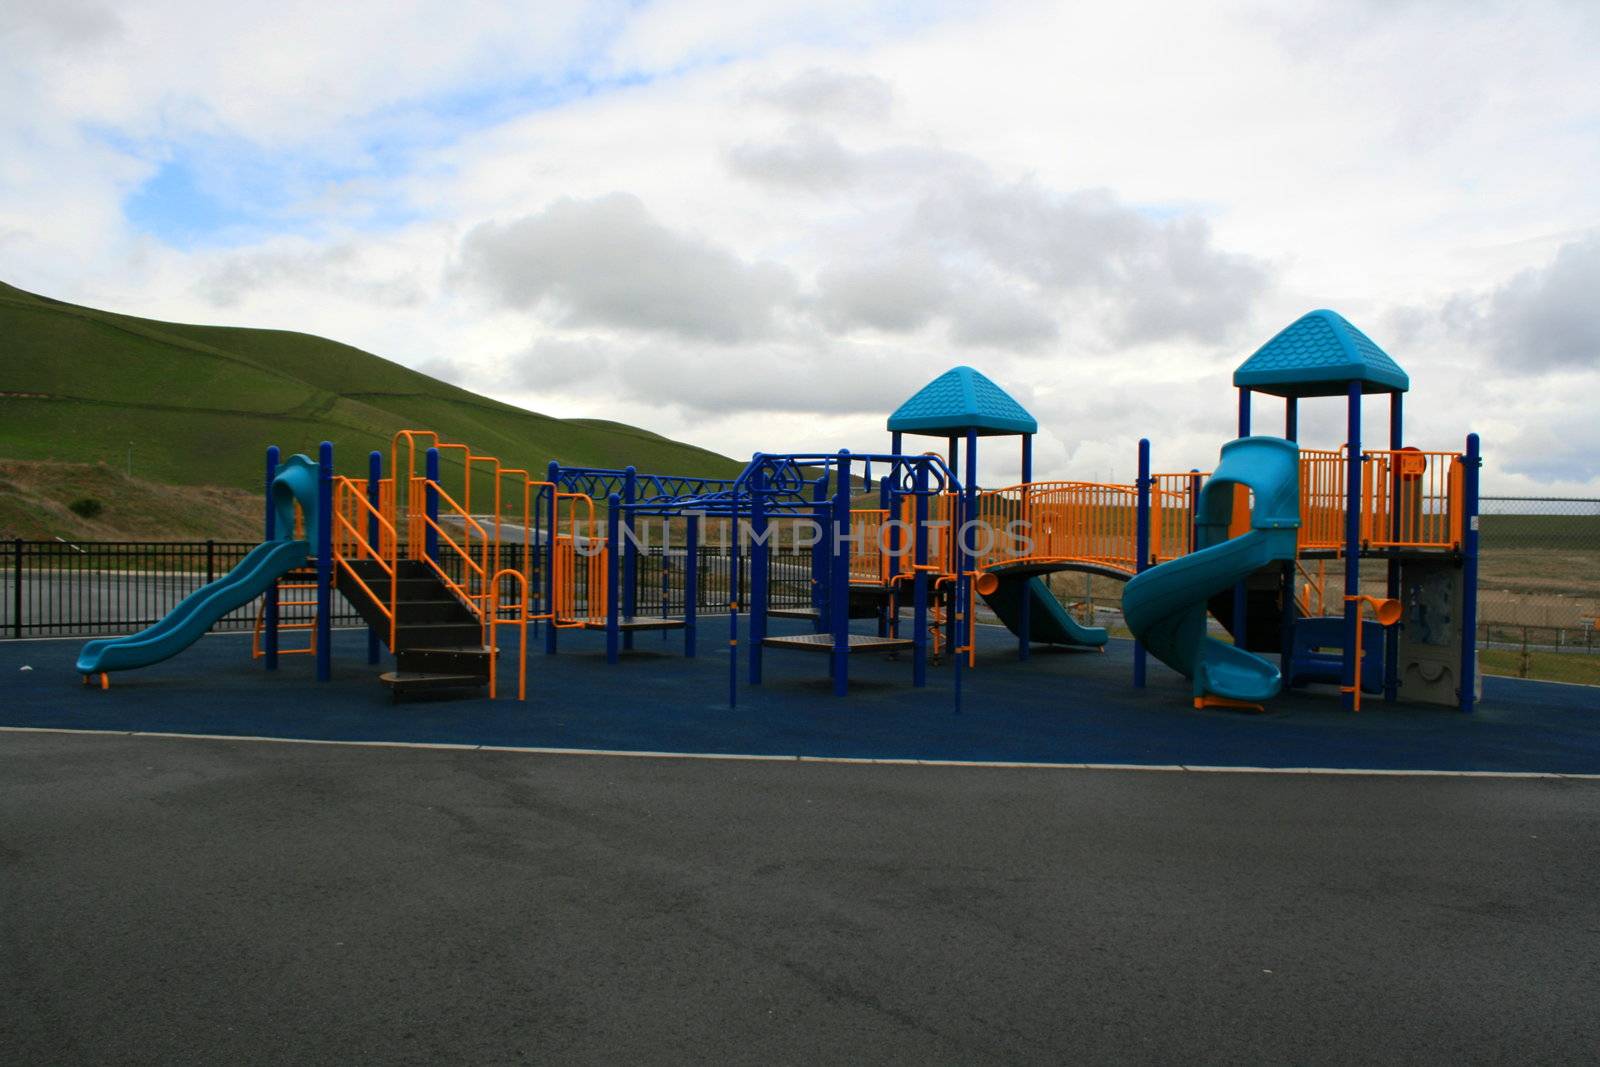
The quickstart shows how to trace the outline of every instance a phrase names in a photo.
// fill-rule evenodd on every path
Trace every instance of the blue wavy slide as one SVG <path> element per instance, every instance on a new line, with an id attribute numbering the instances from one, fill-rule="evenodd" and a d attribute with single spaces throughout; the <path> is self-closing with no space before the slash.
<path id="1" fill-rule="evenodd" d="M 306 456 L 296 454 L 284 461 L 272 482 L 271 497 L 278 531 L 292 532 L 295 528 L 295 510 L 298 503 L 305 521 L 306 539 L 293 539 L 288 535 L 265 542 L 250 551 L 229 573 L 191 593 L 154 625 L 129 636 L 88 641 L 82 649 L 75 667 L 82 675 L 143 667 L 170 658 L 191 645 L 227 613 L 246 604 L 272 587 L 278 578 L 308 561 L 320 527 L 317 511 L 317 464 Z"/>
<path id="2" fill-rule="evenodd" d="M 310 554 L 310 544 L 303 540 L 274 540 L 256 546 L 231 572 L 191 593 L 156 624 L 134 635 L 88 642 L 80 652 L 75 669 L 85 675 L 146 666 L 167 659 L 188 647 L 227 613 L 250 602 L 270 588 L 285 573 L 305 564 Z"/>
<path id="3" fill-rule="evenodd" d="M 1197 508 L 1197 551 L 1141 573 L 1129 581 L 1123 593 L 1124 618 L 1132 633 L 1160 660 L 1191 679 L 1197 704 L 1207 694 L 1252 704 L 1272 698 L 1282 689 L 1279 668 L 1256 654 L 1207 635 L 1207 604 L 1211 595 L 1229 588 L 1268 562 L 1295 559 L 1299 521 L 1299 469 L 1297 445 L 1284 439 L 1264 436 L 1238 439 L 1223 445 L 1219 465 L 1201 491 Z M 1236 538 L 1227 538 L 1236 484 L 1247 485 L 1254 493 L 1250 530 Z"/>

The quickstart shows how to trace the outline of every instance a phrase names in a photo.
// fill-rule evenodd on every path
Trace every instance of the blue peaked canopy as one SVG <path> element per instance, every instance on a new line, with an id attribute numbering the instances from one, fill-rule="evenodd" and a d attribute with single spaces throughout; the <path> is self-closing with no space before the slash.
<path id="1" fill-rule="evenodd" d="M 1315 310 L 1299 318 L 1262 346 L 1234 371 L 1234 385 L 1287 398 L 1344 395 L 1351 381 L 1360 381 L 1364 393 L 1406 392 L 1409 388 L 1409 376 L 1386 352 L 1338 313 L 1328 310 Z"/>
<path id="2" fill-rule="evenodd" d="M 962 435 L 971 430 L 982 436 L 1037 433 L 1037 421 L 1016 400 L 980 372 L 968 366 L 957 366 L 934 379 L 901 405 L 888 419 L 888 430 L 895 432 L 940 436 Z"/>

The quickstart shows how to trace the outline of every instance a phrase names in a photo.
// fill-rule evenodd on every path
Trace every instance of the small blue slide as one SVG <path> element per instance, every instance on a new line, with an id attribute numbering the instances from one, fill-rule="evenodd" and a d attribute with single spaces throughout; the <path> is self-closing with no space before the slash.
<path id="1" fill-rule="evenodd" d="M 1023 596 L 1030 597 L 1028 638 L 1030 642 L 1074 646 L 1100 647 L 1106 644 L 1109 635 L 1104 628 L 1084 626 L 1074 619 L 1051 592 L 1041 576 L 1001 571 L 993 571 L 999 583 L 994 591 L 983 595 L 986 603 L 1004 625 L 1020 636 Z"/>
<path id="2" fill-rule="evenodd" d="M 1208 695 L 1253 704 L 1276 696 L 1282 686 L 1279 668 L 1265 659 L 1207 635 L 1207 602 L 1213 594 L 1229 588 L 1269 562 L 1295 559 L 1299 521 L 1299 464 L 1296 444 L 1278 437 L 1239 438 L 1222 446 L 1220 465 L 1202 489 L 1197 507 L 1197 551 L 1134 576 L 1123 593 L 1124 617 L 1131 631 L 1153 655 L 1191 679 L 1197 704 Z M 1254 493 L 1250 530 L 1236 538 L 1227 538 L 1236 484 L 1247 485 Z"/>
<path id="3" fill-rule="evenodd" d="M 190 594 L 153 626 L 133 635 L 89 641 L 81 650 L 75 669 L 84 676 L 147 666 L 176 655 L 206 633 L 213 624 L 229 612 L 244 605 L 271 588 L 278 578 L 308 561 L 316 534 L 317 464 L 304 455 L 294 455 L 285 462 L 272 484 L 277 529 L 287 536 L 260 544 L 227 574 Z M 293 539 L 295 502 L 302 504 L 308 540 Z"/>

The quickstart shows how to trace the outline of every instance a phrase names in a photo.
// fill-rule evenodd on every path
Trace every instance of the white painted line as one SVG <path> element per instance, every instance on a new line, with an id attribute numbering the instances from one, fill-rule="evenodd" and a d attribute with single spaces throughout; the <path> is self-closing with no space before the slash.
<path id="1" fill-rule="evenodd" d="M 575 756 L 598 756 L 628 758 L 685 759 L 712 761 L 785 762 L 797 762 L 808 757 L 776 754 L 690 753 L 642 750 L 614 750 L 529 746 L 479 745 L 478 751 L 544 755 Z"/>
<path id="2" fill-rule="evenodd" d="M 1286 774 L 1351 776 L 1397 776 L 1410 777 L 1429 776 L 1448 777 L 1527 778 L 1540 779 L 1555 778 L 1600 779 L 1600 774 L 1589 775 L 1554 772 L 1478 771 L 1460 770 L 1306 767 L 1292 768 L 1210 765 L 1186 765 L 1181 769 L 1199 773 Z"/>
<path id="3" fill-rule="evenodd" d="M 351 747 L 393 748 L 414 749 L 477 751 L 483 746 L 467 743 L 462 743 L 311 739 L 278 737 L 258 735 L 235 735 L 200 733 L 144 731 L 129 731 L 127 736 L 195 740 L 246 741 L 264 743 L 285 744 L 333 745 Z"/>
<path id="4" fill-rule="evenodd" d="M 73 728 L 0 726 L 0 733 L 74 734 L 157 739 L 223 741 L 367 748 L 494 752 L 511 754 L 709 761 L 770 762 L 1026 770 L 1070 770 L 1226 774 L 1473 778 L 1500 779 L 1600 780 L 1600 774 L 1585 773 L 1313 767 L 1260 767 L 1248 766 L 955 760 L 908 758 L 835 757 L 798 755 L 591 749 L 536 746 L 509 746 L 462 743 L 316 739 L 198 733 L 83 729 Z"/>
<path id="5" fill-rule="evenodd" d="M 130 731 L 98 730 L 92 729 L 53 727 L 5 726 L 0 728 L 0 732 L 55 734 L 101 734 L 113 736 L 132 736 L 134 732 Z"/>

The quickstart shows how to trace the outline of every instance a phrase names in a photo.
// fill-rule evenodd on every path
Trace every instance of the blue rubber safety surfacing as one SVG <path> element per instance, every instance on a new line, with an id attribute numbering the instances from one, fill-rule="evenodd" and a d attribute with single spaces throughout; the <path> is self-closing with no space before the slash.
<path id="1" fill-rule="evenodd" d="M 1296 692 L 1274 700 L 1265 715 L 1190 709 L 1187 681 L 1154 663 L 1147 690 L 1130 687 L 1131 643 L 1113 640 L 1105 653 L 1037 648 L 1028 663 L 1017 662 L 1013 637 L 999 628 L 980 628 L 980 666 L 963 677 L 963 710 L 956 715 L 950 666 L 930 670 L 930 685 L 914 690 L 908 658 L 853 657 L 849 698 L 831 697 L 825 656 L 769 649 L 763 687 L 741 686 L 739 707 L 726 704 L 727 654 L 723 627 L 703 621 L 701 658 L 681 658 L 681 633 L 646 637 L 613 668 L 604 664 L 603 635 L 564 631 L 560 655 L 529 654 L 529 698 L 392 701 L 365 660 L 365 631 L 335 633 L 333 682 L 316 684 L 311 656 L 286 656 L 275 674 L 249 658 L 249 635 L 215 635 L 157 666 L 113 675 L 109 692 L 83 686 L 71 669 L 77 641 L 0 641 L 0 725 L 336 740 L 477 744 L 615 750 L 868 758 L 1569 773 L 1600 773 L 1600 689 L 1486 677 L 1480 710 L 1470 715 L 1439 707 L 1366 701 L 1360 714 L 1342 713 L 1334 691 Z M 500 692 L 515 694 L 515 659 L 502 658 Z"/>

